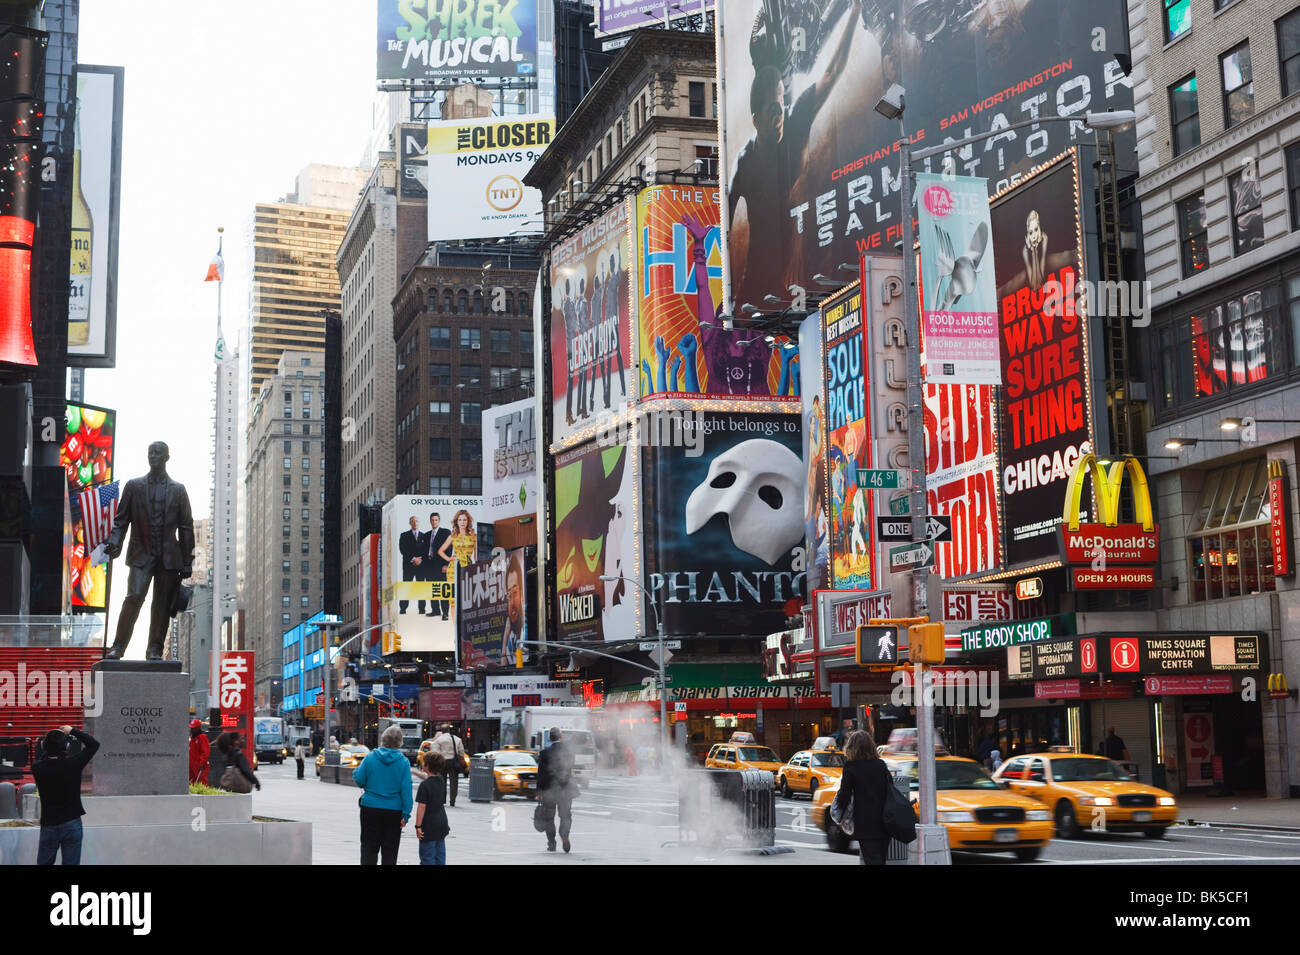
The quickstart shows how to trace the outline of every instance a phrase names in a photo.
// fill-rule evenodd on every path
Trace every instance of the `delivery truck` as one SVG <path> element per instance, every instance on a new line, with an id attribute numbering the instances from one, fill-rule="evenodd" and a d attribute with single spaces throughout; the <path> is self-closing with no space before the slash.
<path id="1" fill-rule="evenodd" d="M 565 743 L 569 745 L 574 755 L 575 780 L 581 788 L 588 786 L 595 773 L 596 752 L 589 711 L 583 706 L 527 706 L 503 708 L 500 718 L 500 738 L 502 746 L 519 746 L 540 753 L 549 743 L 549 733 L 552 728 L 559 728 Z"/>

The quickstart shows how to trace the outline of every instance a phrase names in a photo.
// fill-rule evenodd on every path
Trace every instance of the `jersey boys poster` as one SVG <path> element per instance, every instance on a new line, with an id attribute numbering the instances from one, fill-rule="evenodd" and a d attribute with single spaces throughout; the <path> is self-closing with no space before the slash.
<path id="1" fill-rule="evenodd" d="M 645 447 L 644 515 L 642 521 L 647 544 L 646 584 L 668 634 L 766 634 L 784 628 L 788 601 L 804 599 L 804 467 L 801 458 L 801 422 L 797 412 L 702 412 L 696 421 L 703 439 L 685 447 Z"/>
<path id="2" fill-rule="evenodd" d="M 553 442 L 561 443 L 596 419 L 636 398 L 635 350 L 633 346 L 629 278 L 631 210 L 629 202 L 619 202 L 575 234 L 554 248 L 551 259 L 551 356 L 553 412 Z"/>
<path id="3" fill-rule="evenodd" d="M 862 297 L 858 281 L 823 304 L 825 381 L 823 398 L 826 428 L 826 459 L 829 519 L 830 586 L 836 589 L 873 590 L 875 520 L 873 494 L 857 487 L 857 471 L 873 467 L 863 331 Z"/>
<path id="4" fill-rule="evenodd" d="M 859 253 L 889 252 L 900 237 L 898 123 L 874 112 L 874 105 L 894 82 L 906 86 L 906 128 L 918 149 L 1042 116 L 1078 116 L 1080 122 L 1047 124 L 1004 132 L 955 154 L 955 174 L 985 178 L 995 193 L 1073 143 L 1092 140 L 1081 121 L 1085 112 L 1132 108 L 1131 80 L 1121 71 L 1114 54 L 1129 51 L 1122 5 L 1118 0 L 1067 4 L 1056 0 L 911 0 L 900 7 L 898 0 L 830 0 L 823 4 L 790 0 L 732 0 L 717 9 L 727 81 L 720 117 L 728 214 L 728 245 L 735 302 L 760 304 L 767 293 L 787 300 L 789 284 L 808 286 L 816 274 L 834 275 L 840 263 L 857 263 Z M 1119 136 L 1120 164 L 1132 168 L 1133 133 Z"/>
<path id="5" fill-rule="evenodd" d="M 768 343 L 765 335 L 748 329 L 725 329 L 715 317 L 722 300 L 722 260 L 718 189 L 666 184 L 644 189 L 637 198 L 636 256 L 641 395 L 683 392 L 759 396 L 795 394 L 792 363 L 798 350 L 784 341 Z"/>
<path id="6" fill-rule="evenodd" d="M 634 582 L 637 539 L 633 527 L 633 466 L 628 446 L 620 444 L 609 446 L 589 443 L 556 455 L 554 476 L 555 498 L 556 628 L 558 641 L 567 642 L 628 640 L 634 637 L 636 588 L 626 580 L 602 581 L 601 576 L 625 577 Z"/>
<path id="7" fill-rule="evenodd" d="M 1092 449 L 1086 305 L 1078 296 L 1085 273 L 1082 258 L 1076 165 L 1071 151 L 996 201 L 991 211 L 996 255 L 1004 384 L 1001 432 L 1001 476 L 1007 532 L 1007 564 L 1058 556 L 1056 529 L 1069 475 L 1078 458 Z"/>

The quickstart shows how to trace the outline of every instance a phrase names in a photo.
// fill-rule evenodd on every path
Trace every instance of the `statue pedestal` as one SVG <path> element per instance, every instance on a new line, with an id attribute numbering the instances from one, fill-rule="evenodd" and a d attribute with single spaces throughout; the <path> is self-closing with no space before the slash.
<path id="1" fill-rule="evenodd" d="M 153 795 L 183 795 L 188 793 L 189 711 L 189 680 L 176 661 L 152 662 L 123 660 L 99 662 L 92 667 L 96 690 L 95 713 L 87 719 L 87 730 L 102 745 L 88 766 L 92 777 L 92 794 L 98 796 Z"/>

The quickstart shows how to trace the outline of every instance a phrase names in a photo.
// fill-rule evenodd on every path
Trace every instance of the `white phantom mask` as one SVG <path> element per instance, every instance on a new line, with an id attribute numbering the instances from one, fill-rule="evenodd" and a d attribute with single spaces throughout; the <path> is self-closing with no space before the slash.
<path id="1" fill-rule="evenodd" d="M 726 514 L 734 546 L 772 565 L 803 539 L 803 465 L 798 455 L 779 443 L 765 439 L 753 439 L 744 442 L 719 455 L 712 461 L 706 479 L 688 497 L 685 513 L 687 534 L 695 533 L 717 514 Z"/>

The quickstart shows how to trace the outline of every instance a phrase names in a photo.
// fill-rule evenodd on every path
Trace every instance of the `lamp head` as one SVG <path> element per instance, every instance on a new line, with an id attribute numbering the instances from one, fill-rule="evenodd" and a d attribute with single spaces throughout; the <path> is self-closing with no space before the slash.
<path id="1" fill-rule="evenodd" d="M 888 119 L 898 119 L 903 115 L 905 108 L 905 90 L 900 84 L 893 84 L 877 102 L 874 108 L 876 112 Z"/>

